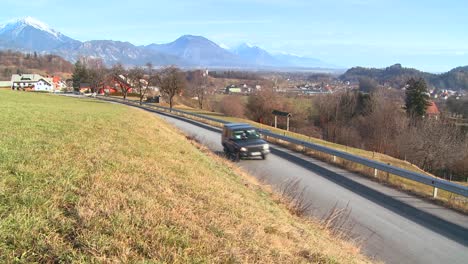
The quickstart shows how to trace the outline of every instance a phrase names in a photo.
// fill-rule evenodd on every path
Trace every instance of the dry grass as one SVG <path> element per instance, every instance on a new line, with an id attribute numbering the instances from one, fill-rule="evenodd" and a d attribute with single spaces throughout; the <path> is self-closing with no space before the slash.
<path id="1" fill-rule="evenodd" d="M 122 106 L 94 101 L 20 92 L 0 91 L 0 219 L 0 262 L 30 263 L 71 262 L 98 263 L 104 262 L 179 263 L 354 263 L 369 262 L 353 244 L 336 238 L 319 224 L 290 214 L 287 207 L 278 201 L 273 194 L 224 160 L 206 152 L 196 142 L 191 142 L 160 119 L 146 112 Z"/>

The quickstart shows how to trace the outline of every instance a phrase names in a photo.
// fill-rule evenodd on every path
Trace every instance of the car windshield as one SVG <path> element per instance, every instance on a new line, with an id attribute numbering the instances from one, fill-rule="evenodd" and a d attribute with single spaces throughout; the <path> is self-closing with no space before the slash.
<path id="1" fill-rule="evenodd" d="M 260 138 L 260 134 L 254 129 L 240 129 L 242 130 L 237 130 L 233 131 L 233 138 L 236 140 L 243 140 L 258 139 Z"/>

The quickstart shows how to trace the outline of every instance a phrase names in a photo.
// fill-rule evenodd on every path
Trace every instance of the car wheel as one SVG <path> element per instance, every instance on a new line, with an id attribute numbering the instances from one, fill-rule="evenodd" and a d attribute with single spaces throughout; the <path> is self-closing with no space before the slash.
<path id="1" fill-rule="evenodd" d="M 235 161 L 238 162 L 239 162 L 241 157 L 240 156 L 240 152 L 236 152 L 238 153 L 235 153 Z"/>

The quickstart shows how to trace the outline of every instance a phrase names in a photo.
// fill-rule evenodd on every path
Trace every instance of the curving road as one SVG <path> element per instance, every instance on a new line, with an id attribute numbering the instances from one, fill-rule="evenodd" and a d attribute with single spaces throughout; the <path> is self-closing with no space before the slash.
<path id="1" fill-rule="evenodd" d="M 312 203 L 313 210 L 309 213 L 316 217 L 323 217 L 336 203 L 340 209 L 348 206 L 350 213 L 348 227 L 362 246 L 363 252 L 376 259 L 389 263 L 468 263 L 468 216 L 453 211 L 400 191 L 395 190 L 331 165 L 273 145 L 271 154 L 265 161 L 259 160 L 241 160 L 238 165 L 255 176 L 276 187 L 291 179 L 298 179 L 307 190 L 306 199 Z M 194 121 L 161 113 L 156 113 L 188 135 L 193 136 L 212 150 L 216 152 L 221 152 L 222 148 L 220 144 L 220 130 Z"/>

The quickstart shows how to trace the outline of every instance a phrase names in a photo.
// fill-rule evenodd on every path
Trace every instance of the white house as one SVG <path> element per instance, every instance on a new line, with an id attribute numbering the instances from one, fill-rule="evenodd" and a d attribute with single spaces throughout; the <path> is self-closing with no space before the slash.
<path id="1" fill-rule="evenodd" d="M 38 74 L 13 74 L 11 81 L 11 88 L 14 90 L 26 90 L 39 91 L 54 92 L 53 78 L 45 78 Z"/>
<path id="2" fill-rule="evenodd" d="M 54 92 L 54 89 L 53 84 L 51 80 L 46 80 L 51 78 L 43 78 L 45 79 L 40 79 L 36 84 L 33 90 L 36 91 L 43 91 Z"/>

